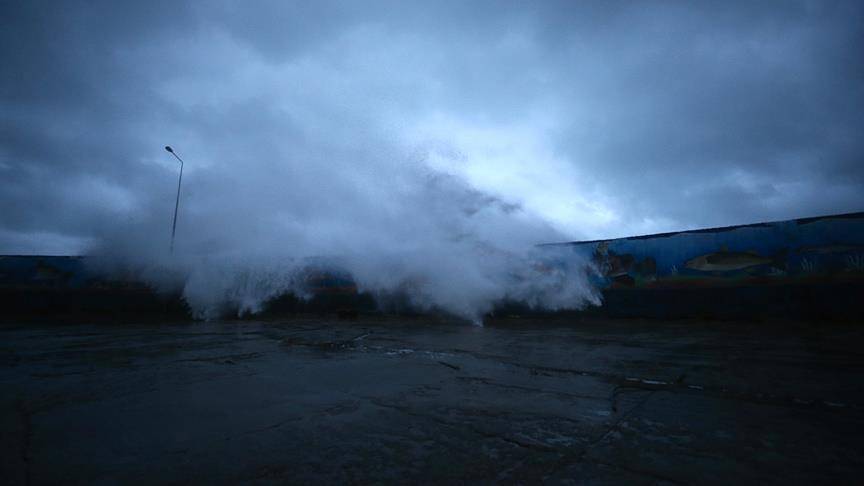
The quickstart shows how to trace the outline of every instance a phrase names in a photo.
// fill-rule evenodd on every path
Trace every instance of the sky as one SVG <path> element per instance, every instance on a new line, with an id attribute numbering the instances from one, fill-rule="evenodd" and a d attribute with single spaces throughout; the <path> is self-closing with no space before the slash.
<path id="1" fill-rule="evenodd" d="M 0 253 L 81 253 L 116 227 L 158 207 L 154 200 L 172 199 L 178 164 L 162 148 L 171 143 L 187 162 L 188 198 L 205 198 L 193 180 L 214 177 L 247 178 L 242 172 L 268 170 L 251 159 L 265 159 L 325 177 L 332 159 L 403 158 L 394 165 L 418 163 L 549 222 L 565 240 L 593 239 L 864 210 L 864 4 L 857 1 L 702 2 L 440 1 L 430 2 L 148 1 L 3 1 L 0 8 L 3 73 L 0 83 Z M 320 198 L 339 199 L 340 184 L 320 181 Z"/>

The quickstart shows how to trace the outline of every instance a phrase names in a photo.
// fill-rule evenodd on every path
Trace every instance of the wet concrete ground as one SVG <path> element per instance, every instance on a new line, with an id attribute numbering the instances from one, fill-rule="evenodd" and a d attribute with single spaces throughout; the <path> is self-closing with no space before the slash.
<path id="1" fill-rule="evenodd" d="M 864 332 L 859 324 L 750 324 L 729 322 L 572 319 L 500 321 L 484 328 L 425 319 L 367 318 L 351 321 L 310 318 L 283 321 L 142 325 L 5 325 L 0 328 L 0 468 L 5 484 L 226 483 L 522 483 L 799 483 L 858 482 L 864 467 L 864 379 Z"/>

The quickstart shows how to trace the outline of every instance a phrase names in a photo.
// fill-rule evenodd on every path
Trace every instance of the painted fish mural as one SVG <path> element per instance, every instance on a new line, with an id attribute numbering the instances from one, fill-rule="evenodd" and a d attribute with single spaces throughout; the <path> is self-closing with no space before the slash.
<path id="1" fill-rule="evenodd" d="M 698 256 L 686 261 L 684 266 L 689 269 L 706 272 L 718 271 L 722 272 L 740 270 L 756 266 L 774 263 L 775 259 L 762 256 L 755 252 L 741 252 L 722 250 L 720 251 Z"/>
<path id="2" fill-rule="evenodd" d="M 792 220 L 612 239 L 560 244 L 551 246 L 569 245 L 573 251 L 590 259 L 600 274 L 594 283 L 601 288 L 694 288 L 738 286 L 835 284 L 841 282 L 864 282 L 864 212 Z"/>

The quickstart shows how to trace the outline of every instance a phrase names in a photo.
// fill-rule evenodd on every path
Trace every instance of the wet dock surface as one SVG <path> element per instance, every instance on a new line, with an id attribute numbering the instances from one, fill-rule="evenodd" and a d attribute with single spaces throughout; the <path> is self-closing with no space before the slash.
<path id="1" fill-rule="evenodd" d="M 860 433 L 864 428 L 864 326 L 853 324 L 752 324 L 731 322 L 610 320 L 604 319 L 505 320 L 483 327 L 422 319 L 366 318 L 350 321 L 314 318 L 279 321 L 141 325 L 0 325 L 0 457 L 0 473 L 6 484 L 221 483 L 364 483 L 368 482 L 489 483 L 795 483 L 858 481 L 864 468 L 864 450 Z"/>

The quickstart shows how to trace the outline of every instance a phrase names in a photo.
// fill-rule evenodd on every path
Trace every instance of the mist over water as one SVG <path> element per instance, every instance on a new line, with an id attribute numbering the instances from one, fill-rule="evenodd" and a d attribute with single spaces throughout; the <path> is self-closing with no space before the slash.
<path id="1" fill-rule="evenodd" d="M 197 318 L 212 318 L 229 313 L 256 313 L 270 299 L 289 293 L 305 298 L 311 297 L 303 273 L 310 265 L 347 272 L 354 278 L 359 291 L 371 293 L 382 303 L 399 294 L 418 309 L 445 313 L 480 323 L 484 315 L 505 299 L 544 309 L 575 309 L 599 302 L 597 292 L 588 282 L 589 263 L 570 251 L 537 248 L 537 244 L 568 239 L 545 220 L 514 202 L 477 190 L 460 177 L 434 169 L 427 162 L 430 154 L 388 132 L 380 136 L 358 126 L 361 136 L 344 137 L 329 145 L 308 140 L 303 148 L 288 143 L 269 157 L 238 156 L 213 158 L 204 166 L 196 165 L 196 156 L 177 150 L 186 161 L 174 254 L 168 252 L 173 201 L 166 190 L 151 199 L 147 208 L 108 230 L 91 250 L 115 271 L 122 269 L 166 292 L 180 292 Z M 176 177 L 177 168 L 166 164 L 165 173 Z"/>

